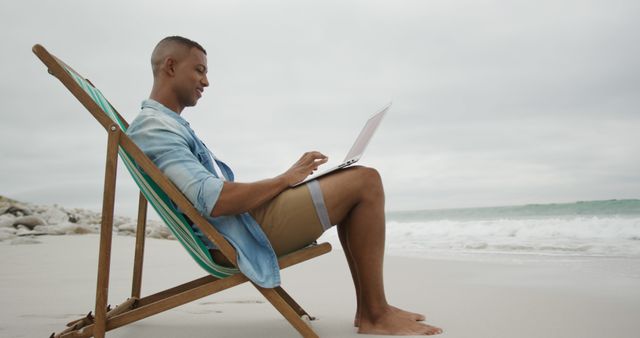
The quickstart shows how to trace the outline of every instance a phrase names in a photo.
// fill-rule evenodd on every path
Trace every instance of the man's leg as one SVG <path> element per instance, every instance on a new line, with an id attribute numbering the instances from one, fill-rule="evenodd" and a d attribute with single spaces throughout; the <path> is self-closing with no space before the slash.
<path id="1" fill-rule="evenodd" d="M 385 235 L 384 192 L 379 174 L 373 169 L 362 167 L 353 167 L 333 174 L 321 179 L 320 184 L 331 222 L 338 225 L 339 235 L 350 265 L 358 299 L 357 321 L 360 333 L 391 334 L 436 334 L 442 331 L 438 328 L 417 322 L 414 314 L 395 308 L 387 303 L 383 282 L 383 266 Z"/>
<path id="2" fill-rule="evenodd" d="M 338 236 L 339 238 L 348 263 L 354 284 L 356 295 L 357 300 L 357 304 L 356 313 L 354 319 L 354 326 L 359 327 L 360 306 L 360 287 L 358 283 L 358 275 L 353 260 L 346 233 L 346 226 L 338 226 L 337 228 Z M 405 315 L 410 318 L 417 321 L 425 321 L 425 316 L 421 314 L 405 311 L 392 306 L 395 311 L 399 311 L 404 312 Z"/>

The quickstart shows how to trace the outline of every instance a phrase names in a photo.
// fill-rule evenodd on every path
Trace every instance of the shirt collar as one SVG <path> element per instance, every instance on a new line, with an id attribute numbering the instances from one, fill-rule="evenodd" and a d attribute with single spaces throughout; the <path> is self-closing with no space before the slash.
<path id="1" fill-rule="evenodd" d="M 183 125 L 189 126 L 189 123 L 177 113 L 168 108 L 162 104 L 152 99 L 147 99 L 142 102 L 141 107 L 142 109 L 149 108 L 163 113 L 169 116 L 177 121 Z"/>

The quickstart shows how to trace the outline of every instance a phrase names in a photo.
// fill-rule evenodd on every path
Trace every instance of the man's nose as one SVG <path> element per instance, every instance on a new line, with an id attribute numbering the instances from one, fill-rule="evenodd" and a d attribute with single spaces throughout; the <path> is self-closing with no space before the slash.
<path id="1" fill-rule="evenodd" d="M 209 85 L 208 77 L 205 75 L 202 80 L 202 82 L 201 80 L 203 86 L 206 87 L 210 86 Z"/>

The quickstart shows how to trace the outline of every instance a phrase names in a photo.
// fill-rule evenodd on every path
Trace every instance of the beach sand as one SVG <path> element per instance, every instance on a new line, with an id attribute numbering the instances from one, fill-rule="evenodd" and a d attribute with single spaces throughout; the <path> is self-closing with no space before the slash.
<path id="1" fill-rule="evenodd" d="M 449 257 L 423 258 L 385 257 L 385 283 L 390 304 L 426 314 L 427 321 L 444 329 L 443 337 L 604 337 L 640 337 L 640 259 L 512 256 L 483 257 L 458 255 Z M 98 235 L 36 236 L 37 244 L 18 244 L 7 241 L 0 242 L 0 337 L 48 337 L 52 332 L 61 330 L 67 322 L 93 310 L 97 261 Z M 297 333 L 252 286 L 245 284 L 109 332 L 108 337 L 299 337 Z M 319 318 L 311 324 L 320 337 L 361 337 L 352 325 L 355 308 L 355 298 L 351 279 L 342 251 L 335 249 L 331 253 L 282 271 L 283 287 L 312 315 Z M 142 295 L 154 292 L 205 275 L 175 240 L 147 239 Z M 126 299 L 130 291 L 134 242 L 134 237 L 114 236 L 109 301 L 114 305 Z"/>

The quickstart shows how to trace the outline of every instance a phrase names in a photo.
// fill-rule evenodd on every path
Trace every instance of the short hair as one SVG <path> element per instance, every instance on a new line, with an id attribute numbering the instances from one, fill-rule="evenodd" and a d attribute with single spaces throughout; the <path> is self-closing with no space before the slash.
<path id="1" fill-rule="evenodd" d="M 205 55 L 207 54 L 205 49 L 198 43 L 194 41 L 184 37 L 180 36 L 168 36 L 161 40 L 158 44 L 158 45 L 162 44 L 166 42 L 175 42 L 189 48 L 196 48 L 203 52 Z"/>
<path id="2" fill-rule="evenodd" d="M 152 70 L 155 77 L 159 69 L 160 64 L 163 60 L 165 56 L 161 51 L 165 46 L 172 44 L 177 44 L 189 50 L 192 48 L 196 48 L 201 51 L 206 55 L 206 50 L 198 43 L 194 41 L 184 37 L 180 36 L 168 36 L 159 41 L 155 47 L 152 54 L 151 59 Z"/>

